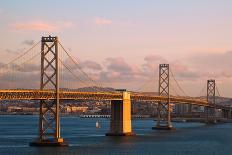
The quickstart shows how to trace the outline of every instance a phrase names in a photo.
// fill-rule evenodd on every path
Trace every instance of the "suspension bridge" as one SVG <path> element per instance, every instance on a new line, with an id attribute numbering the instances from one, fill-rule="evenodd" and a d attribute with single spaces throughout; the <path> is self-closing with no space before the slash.
<path id="1" fill-rule="evenodd" d="M 42 37 L 42 39 L 30 48 L 8 63 L 1 66 L 0 69 L 0 76 L 7 76 L 7 77 L 2 85 L 7 88 L 0 90 L 0 100 L 40 100 L 39 122 L 38 125 L 39 130 L 38 137 L 34 142 L 30 143 L 31 146 L 66 146 L 69 144 L 61 137 L 60 130 L 60 102 L 63 100 L 106 100 L 111 101 L 111 119 L 109 132 L 105 135 L 112 136 L 118 136 L 133 135 L 131 123 L 131 101 L 146 101 L 158 103 L 158 118 L 157 123 L 153 129 L 160 129 L 169 130 L 174 128 L 171 122 L 171 104 L 188 104 L 201 106 L 205 106 L 206 122 L 215 121 L 215 109 L 222 109 L 224 117 L 231 118 L 231 110 L 230 106 L 224 106 L 216 103 L 216 92 L 220 96 L 215 80 L 213 79 L 207 81 L 207 95 L 206 99 L 189 97 L 181 87 L 170 68 L 169 64 L 160 64 L 159 66 L 158 95 L 148 95 L 138 91 L 134 92 L 129 92 L 125 90 L 116 91 L 102 86 L 101 82 L 97 82 L 93 78 L 83 71 L 81 66 L 75 58 L 71 56 L 58 39 L 58 37 Z M 174 81 L 181 92 L 183 92 L 183 96 L 175 95 L 171 95 L 171 85 L 170 78 L 172 77 Z M 33 82 L 34 86 L 25 84 L 26 76 L 39 77 L 41 79 Z M 92 88 L 91 91 L 80 91 L 78 88 L 82 86 L 87 86 Z M 14 88 L 18 81 L 18 77 L 24 84 L 16 86 L 21 88 Z M 41 64 L 36 66 L 35 62 Z M 40 45 L 40 49 L 35 49 Z M 35 88 L 40 84 L 40 88 Z M 68 87 L 72 89 L 63 89 Z M 39 61 L 35 59 L 39 57 Z"/>

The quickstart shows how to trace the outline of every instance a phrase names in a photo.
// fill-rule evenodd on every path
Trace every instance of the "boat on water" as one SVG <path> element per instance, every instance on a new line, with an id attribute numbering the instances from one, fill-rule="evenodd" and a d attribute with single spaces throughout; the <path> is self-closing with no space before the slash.
<path id="1" fill-rule="evenodd" d="M 99 123 L 100 122 L 96 121 L 96 128 L 101 128 Z"/>

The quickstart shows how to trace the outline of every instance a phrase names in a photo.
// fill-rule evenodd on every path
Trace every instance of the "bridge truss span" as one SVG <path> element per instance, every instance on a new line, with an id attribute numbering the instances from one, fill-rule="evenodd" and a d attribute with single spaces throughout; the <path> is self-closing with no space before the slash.
<path id="1" fill-rule="evenodd" d="M 0 90 L 0 99 L 3 100 L 52 100 L 56 98 L 56 92 L 52 90 Z M 62 100 L 122 100 L 123 96 L 124 95 L 120 92 L 88 92 L 68 91 L 60 91 L 59 94 L 59 98 Z M 167 101 L 169 97 L 161 96 L 149 95 L 137 94 L 133 94 L 132 92 L 131 96 L 131 100 L 136 101 L 155 101 L 153 102 Z M 190 99 L 182 97 L 170 97 L 170 102 L 176 104 L 181 103 L 192 104 L 202 106 L 208 106 L 208 102 L 205 100 L 194 99 Z"/>

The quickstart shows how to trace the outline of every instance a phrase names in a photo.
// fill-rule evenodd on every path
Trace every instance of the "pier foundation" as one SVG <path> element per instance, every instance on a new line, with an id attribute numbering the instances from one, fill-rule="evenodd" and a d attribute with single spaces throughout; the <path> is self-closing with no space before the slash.
<path id="1" fill-rule="evenodd" d="M 128 92 L 123 92 L 123 99 L 121 100 L 112 100 L 111 103 L 111 115 L 110 128 L 110 132 L 105 134 L 107 135 L 105 136 L 129 136 L 136 135 L 132 132 L 131 121 L 131 104 L 130 93 Z"/>

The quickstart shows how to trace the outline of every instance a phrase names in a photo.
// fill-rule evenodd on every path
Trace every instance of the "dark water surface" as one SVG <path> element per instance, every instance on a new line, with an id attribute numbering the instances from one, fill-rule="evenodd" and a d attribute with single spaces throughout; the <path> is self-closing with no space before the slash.
<path id="1" fill-rule="evenodd" d="M 83 119 L 76 117 L 61 117 L 62 133 L 62 137 L 66 139 L 69 142 L 70 146 L 65 148 L 33 147 L 29 147 L 28 144 L 36 137 L 38 129 L 37 125 L 38 123 L 38 116 L 0 116 L 0 155 L 6 155 L 10 154 L 14 155 L 18 154 L 23 155 L 68 155 L 97 154 L 102 155 L 119 154 L 144 155 L 148 154 L 180 155 L 186 155 L 190 154 L 197 155 L 232 154 L 232 124 L 207 125 L 198 123 L 173 123 L 177 131 L 155 131 L 151 129 L 155 123 L 153 120 L 133 120 L 133 128 L 137 136 L 131 137 L 106 137 L 105 134 L 109 129 L 109 119 Z M 101 128 L 96 130 L 95 124 L 97 120 L 100 122 Z"/>

